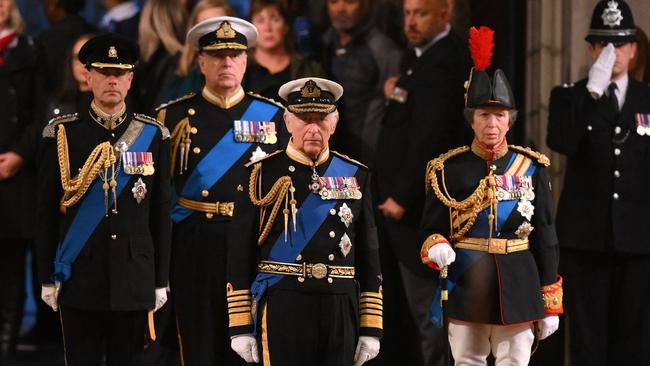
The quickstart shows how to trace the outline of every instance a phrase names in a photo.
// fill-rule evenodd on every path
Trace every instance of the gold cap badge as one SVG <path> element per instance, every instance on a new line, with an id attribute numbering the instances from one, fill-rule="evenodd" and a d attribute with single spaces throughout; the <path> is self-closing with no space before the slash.
<path id="1" fill-rule="evenodd" d="M 300 90 L 301 92 L 301 96 L 304 97 L 317 98 L 321 96 L 321 90 L 313 80 L 308 80 L 305 84 Z"/>
<path id="2" fill-rule="evenodd" d="M 111 58 L 118 58 L 117 50 L 116 50 L 115 46 L 110 46 L 108 52 L 108 57 Z"/>
<path id="3" fill-rule="evenodd" d="M 232 28 L 229 22 L 227 21 L 223 21 L 217 30 L 216 33 L 216 37 L 219 39 L 231 39 L 236 37 L 236 33 Z"/>

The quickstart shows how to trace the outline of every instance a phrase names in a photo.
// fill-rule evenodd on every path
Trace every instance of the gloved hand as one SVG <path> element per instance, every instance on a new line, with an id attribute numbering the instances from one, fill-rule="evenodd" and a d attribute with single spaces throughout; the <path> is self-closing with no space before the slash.
<path id="1" fill-rule="evenodd" d="M 41 299 L 56 312 L 58 310 L 58 306 L 56 296 L 56 287 L 52 284 L 48 285 L 44 285 L 42 286 L 41 295 Z"/>
<path id="2" fill-rule="evenodd" d="M 259 357 L 258 353 L 257 342 L 255 338 L 250 334 L 244 334 L 240 335 L 234 336 L 231 339 L 231 348 L 243 359 L 248 363 L 259 363 Z"/>
<path id="3" fill-rule="evenodd" d="M 155 303 L 154 312 L 158 311 L 167 301 L 167 289 L 165 288 L 156 288 L 155 291 Z"/>
<path id="4" fill-rule="evenodd" d="M 537 320 L 536 335 L 539 340 L 543 340 L 552 334 L 558 329 L 559 325 L 559 317 L 556 315 L 550 315 L 539 321 Z"/>
<path id="5" fill-rule="evenodd" d="M 440 268 L 447 266 L 454 262 L 456 257 L 454 250 L 452 249 L 450 245 L 444 243 L 440 243 L 433 246 L 428 250 L 428 258 L 433 262 Z"/>
<path id="6" fill-rule="evenodd" d="M 376 357 L 379 352 L 380 348 L 380 343 L 379 338 L 370 336 L 360 336 L 358 342 L 355 353 L 354 360 L 354 366 L 360 366 L 367 361 L 372 359 Z"/>
<path id="7" fill-rule="evenodd" d="M 611 82 L 613 68 L 616 58 L 615 49 L 612 43 L 608 43 L 606 47 L 603 48 L 600 54 L 592 66 L 589 72 L 589 76 L 587 86 L 588 91 L 600 98 Z"/>

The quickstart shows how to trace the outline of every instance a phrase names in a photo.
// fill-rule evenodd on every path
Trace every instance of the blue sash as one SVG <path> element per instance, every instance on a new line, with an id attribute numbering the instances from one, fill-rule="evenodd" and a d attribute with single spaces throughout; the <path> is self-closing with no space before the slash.
<path id="1" fill-rule="evenodd" d="M 80 204 L 78 211 L 72 221 L 64 238 L 58 245 L 54 265 L 54 272 L 51 276 L 52 280 L 61 284 L 71 277 L 71 273 L 72 265 L 90 237 L 105 215 L 105 199 L 102 180 L 96 179 L 86 193 Z M 137 138 L 129 149 L 131 151 L 147 151 L 158 129 L 156 126 L 145 123 Z M 125 174 L 122 169 L 117 176 L 116 194 L 118 198 L 132 176 Z M 109 194 L 109 206 L 113 205 L 113 196 Z"/>
<path id="2" fill-rule="evenodd" d="M 457 281 L 474 263 L 487 254 L 482 252 L 470 250 L 455 248 L 456 256 L 455 262 L 450 265 L 447 280 L 447 288 L 449 296 L 453 291 Z M 489 208 L 479 213 L 474 224 L 466 236 L 488 238 L 490 233 L 488 216 L 490 209 Z M 518 203 L 518 200 L 498 201 L 497 227 L 501 229 Z M 440 285 L 438 284 L 433 302 L 429 311 L 429 317 L 438 328 L 442 327 L 442 312 L 440 295 L 441 291 Z M 537 165 L 533 162 L 524 175 L 529 176 L 533 175 Z M 508 170 L 514 161 L 517 153 L 512 156 L 507 166 L 504 171 Z"/>
<path id="3" fill-rule="evenodd" d="M 234 138 L 234 133 L 231 127 L 220 140 L 204 157 L 195 167 L 188 179 L 187 179 L 179 196 L 189 199 L 199 201 L 203 200 L 201 192 L 209 187 L 213 187 L 223 176 L 248 150 L 254 144 L 249 142 L 236 142 Z M 269 121 L 277 112 L 279 108 L 272 104 L 257 100 L 253 100 L 241 118 L 242 120 L 255 121 Z M 172 222 L 176 223 L 185 219 L 191 215 L 193 211 L 176 204 L 172 210 Z"/>
<path id="4" fill-rule="evenodd" d="M 269 257 L 265 260 L 281 262 L 295 262 L 295 259 L 307 245 L 329 215 L 329 211 L 336 205 L 337 200 L 323 200 L 318 194 L 309 194 L 300 208 L 297 212 L 296 221 L 296 233 L 289 229 L 289 235 L 286 243 L 283 235 L 278 236 L 272 248 Z M 251 287 L 252 296 L 256 304 L 259 304 L 266 290 L 274 285 L 285 276 L 278 274 L 258 273 Z M 358 167 L 335 156 L 323 176 L 337 176 L 350 177 L 356 174 Z M 257 319 L 256 314 L 253 314 L 254 323 L 257 323 Z M 288 227 L 291 228 L 294 226 L 290 223 Z M 256 325 L 254 330 L 257 331 Z"/>

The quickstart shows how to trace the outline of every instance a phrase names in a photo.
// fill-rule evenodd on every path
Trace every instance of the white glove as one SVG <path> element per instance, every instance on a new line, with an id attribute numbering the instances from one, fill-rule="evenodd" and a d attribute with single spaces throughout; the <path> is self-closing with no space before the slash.
<path id="1" fill-rule="evenodd" d="M 615 49 L 612 43 L 608 43 L 606 47 L 603 48 L 600 54 L 592 66 L 589 72 L 589 76 L 587 86 L 588 91 L 596 95 L 600 98 L 611 82 L 612 72 L 616 58 Z"/>
<path id="2" fill-rule="evenodd" d="M 360 336 L 358 342 L 355 353 L 354 360 L 354 366 L 360 366 L 367 361 L 372 359 L 376 357 L 379 352 L 380 348 L 380 342 L 377 337 L 367 336 Z"/>
<path id="3" fill-rule="evenodd" d="M 559 317 L 556 315 L 547 316 L 547 317 L 537 322 L 537 330 L 536 335 L 539 340 L 543 340 L 552 334 L 558 329 L 559 325 Z"/>
<path id="4" fill-rule="evenodd" d="M 449 265 L 455 261 L 456 256 L 454 251 L 449 244 L 441 243 L 433 246 L 428 250 L 428 258 L 441 268 Z"/>
<path id="5" fill-rule="evenodd" d="M 167 289 L 165 288 L 156 288 L 155 291 L 155 303 L 154 312 L 158 311 L 167 301 Z"/>
<path id="6" fill-rule="evenodd" d="M 259 363 L 259 358 L 258 353 L 257 342 L 255 338 L 250 334 L 244 334 L 240 335 L 234 336 L 231 339 L 231 348 L 243 359 L 248 363 Z"/>
<path id="7" fill-rule="evenodd" d="M 58 306 L 56 296 L 56 287 L 53 285 L 49 285 L 45 286 L 46 285 L 42 286 L 41 295 L 41 299 L 56 312 L 58 310 Z"/>

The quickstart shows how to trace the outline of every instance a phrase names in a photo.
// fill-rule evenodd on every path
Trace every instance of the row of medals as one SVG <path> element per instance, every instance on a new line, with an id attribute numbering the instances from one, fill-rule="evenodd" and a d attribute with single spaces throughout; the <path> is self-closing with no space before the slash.
<path id="1" fill-rule="evenodd" d="M 273 144 L 277 143 L 277 132 L 267 132 L 262 130 L 256 133 L 245 133 L 237 131 L 234 136 L 236 142 L 242 142 L 261 143 L 268 144 Z"/>
<path id="2" fill-rule="evenodd" d="M 320 182 L 320 177 L 315 171 L 312 175 L 312 182 L 310 185 L 310 189 L 315 193 L 320 195 L 322 199 L 326 200 L 333 199 L 353 199 L 357 200 L 362 198 L 362 194 L 358 187 L 354 186 L 350 187 L 345 187 L 341 189 L 328 189 Z"/>

